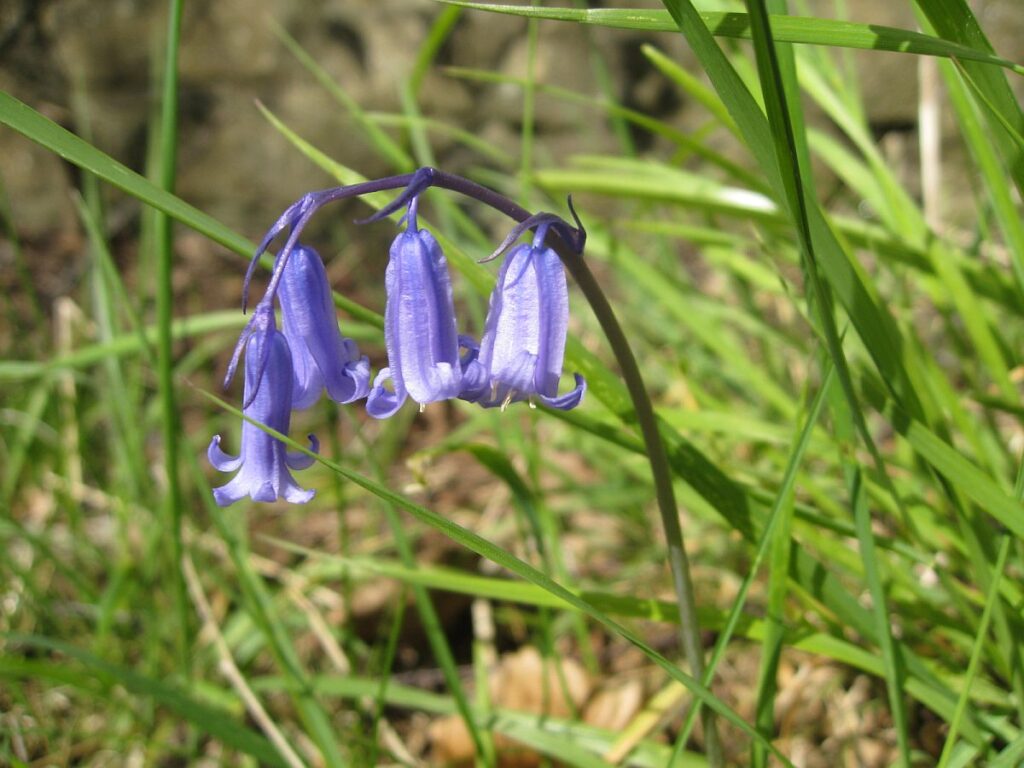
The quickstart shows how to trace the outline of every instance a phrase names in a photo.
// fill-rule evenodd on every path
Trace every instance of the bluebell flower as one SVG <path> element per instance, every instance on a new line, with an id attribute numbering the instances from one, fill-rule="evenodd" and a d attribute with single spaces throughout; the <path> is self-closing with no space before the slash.
<path id="1" fill-rule="evenodd" d="M 367 400 L 367 413 L 376 418 L 387 418 L 396 412 L 408 397 L 422 405 L 458 396 L 461 385 L 461 371 L 451 284 L 446 260 L 439 245 L 429 232 L 418 228 L 416 216 L 417 198 L 412 197 L 406 219 L 408 227 L 392 243 L 386 274 L 385 340 L 389 365 L 378 373 Z M 385 389 L 384 384 L 390 378 L 394 390 Z"/>
<path id="2" fill-rule="evenodd" d="M 492 293 L 484 332 L 478 349 L 467 339 L 462 338 L 462 346 L 468 350 L 463 360 L 463 387 L 459 397 L 486 407 L 505 406 L 513 402 L 535 399 L 550 407 L 567 410 L 579 405 L 587 385 L 581 374 L 575 374 L 576 387 L 566 395 L 558 396 L 558 386 L 562 371 L 569 313 L 567 284 L 563 266 L 557 254 L 543 243 L 550 225 L 545 222 L 538 227 L 532 243 L 517 245 L 505 258 Z"/>
<path id="3" fill-rule="evenodd" d="M 241 448 L 237 458 L 226 454 L 220 447 L 220 434 L 213 437 L 208 448 L 208 460 L 220 472 L 239 472 L 231 481 L 213 491 L 216 502 L 221 506 L 227 506 L 247 496 L 256 501 L 269 502 L 281 497 L 292 503 L 306 503 L 314 496 L 315 491 L 301 488 L 292 477 L 290 469 L 305 469 L 313 463 L 313 458 L 303 453 L 286 451 L 285 444 L 246 420 L 242 425 Z M 292 359 L 286 338 L 271 325 L 267 332 L 250 335 L 245 345 L 244 414 L 284 435 L 288 433 L 290 420 L 293 382 Z M 315 437 L 310 435 L 311 450 L 317 452 L 319 445 Z"/>
<path id="4" fill-rule="evenodd" d="M 282 330 L 292 354 L 294 385 L 292 392 L 292 408 L 302 409 L 314 405 L 325 387 L 330 398 L 341 404 L 347 404 L 367 396 L 369 389 L 369 359 L 360 355 L 355 342 L 341 335 L 323 262 L 313 249 L 299 245 L 292 250 L 283 271 L 277 294 L 282 313 Z"/>

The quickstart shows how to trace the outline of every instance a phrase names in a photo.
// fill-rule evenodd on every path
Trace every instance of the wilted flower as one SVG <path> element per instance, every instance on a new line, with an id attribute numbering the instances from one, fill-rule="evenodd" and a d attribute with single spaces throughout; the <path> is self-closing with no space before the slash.
<path id="1" fill-rule="evenodd" d="M 538 227 L 532 243 L 517 245 L 505 258 L 492 293 L 483 336 L 478 350 L 469 340 L 462 339 L 462 346 L 470 351 L 463 360 L 464 374 L 460 397 L 485 407 L 506 406 L 512 402 L 536 399 L 550 407 L 567 410 L 579 405 L 587 385 L 581 375 L 575 374 L 576 388 L 560 398 L 557 394 L 562 369 L 568 324 L 568 292 L 563 266 L 557 254 L 543 243 L 549 226 L 545 223 Z"/>
<path id="2" fill-rule="evenodd" d="M 393 415 L 408 397 L 421 404 L 453 398 L 459 394 L 461 382 L 457 337 L 451 284 L 446 261 L 439 245 L 429 232 L 418 228 L 416 216 L 417 198 L 409 202 L 406 231 L 400 234 L 392 244 L 386 273 L 385 342 L 390 365 L 377 374 L 367 400 L 367 412 L 376 419 Z M 390 377 L 394 391 L 386 390 L 382 384 Z"/>
<path id="3" fill-rule="evenodd" d="M 269 502 L 281 497 L 292 503 L 306 503 L 315 495 L 315 491 L 301 488 L 291 475 L 290 469 L 305 469 L 313 463 L 313 458 L 303 453 L 286 451 L 285 444 L 246 420 L 242 425 L 241 446 L 238 458 L 228 455 L 220 448 L 220 435 L 214 435 L 208 448 L 208 460 L 220 472 L 240 471 L 230 482 L 213 490 L 216 503 L 226 507 L 248 495 L 255 501 Z M 293 382 L 292 359 L 286 338 L 271 326 L 266 332 L 251 335 L 245 345 L 245 380 L 244 385 L 245 415 L 283 434 L 287 434 L 290 421 Z M 319 445 L 315 437 L 310 435 L 311 450 L 317 452 Z M 265 362 L 262 374 L 259 367 Z"/>
<path id="4" fill-rule="evenodd" d="M 355 342 L 342 336 L 339 329 L 325 269 L 321 259 L 314 250 L 300 245 L 293 249 L 283 271 L 278 293 L 282 314 L 282 330 L 292 354 L 294 385 L 292 392 L 292 408 L 304 409 L 315 403 L 324 387 L 332 400 L 344 404 L 366 397 L 369 389 L 369 359 L 360 355 Z"/>

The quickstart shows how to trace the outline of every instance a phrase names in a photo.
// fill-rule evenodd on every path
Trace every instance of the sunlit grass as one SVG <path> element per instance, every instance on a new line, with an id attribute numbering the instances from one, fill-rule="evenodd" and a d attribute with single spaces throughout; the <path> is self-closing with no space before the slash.
<path id="1" fill-rule="evenodd" d="M 75 134 L 0 92 L 0 121 L 85 170 L 80 215 L 91 253 L 88 282 L 54 309 L 37 305 L 14 216 L 0 204 L 1 229 L 17 258 L 19 300 L 8 314 L 20 324 L 0 365 L 0 762 L 69 759 L 106 750 L 190 761 L 204 754 L 229 764 L 402 764 L 424 757 L 432 723 L 463 723 L 482 764 L 494 764 L 511 739 L 565 764 L 706 765 L 695 702 L 717 712 L 729 764 L 796 760 L 797 745 L 815 737 L 779 714 L 807 687 L 864 695 L 853 714 L 862 730 L 845 746 L 812 745 L 829 759 L 858 759 L 856 739 L 878 742 L 886 761 L 903 765 L 1016 765 L 1024 754 L 1021 601 L 1024 475 L 1018 349 L 1024 343 L 1024 119 L 1008 80 L 1022 71 L 991 50 L 963 0 L 919 4 L 923 33 L 779 17 L 786 3 L 749 1 L 747 16 L 710 23 L 687 0 L 669 0 L 657 13 L 549 9 L 503 11 L 563 18 L 560 22 L 680 30 L 701 65 L 690 73 L 652 45 L 643 52 L 671 85 L 703 107 L 703 129 L 692 133 L 614 102 L 525 77 L 461 69 L 442 73 L 484 87 L 520 88 L 524 99 L 522 153 L 481 146 L 443 115 L 423 114 L 418 98 L 426 75 L 461 16 L 481 10 L 441 9 L 401 90 L 399 115 L 366 112 L 281 29 L 282 45 L 324 86 L 325 108 L 347 113 L 375 154 L 396 173 L 437 160 L 432 141 L 443 136 L 474 156 L 470 175 L 535 209 L 562 211 L 570 193 L 589 233 L 587 259 L 624 325 L 654 399 L 690 554 L 709 666 L 702 682 L 688 675 L 673 627 L 679 620 L 652 483 L 633 407 L 595 318 L 576 294 L 565 370 L 583 372 L 590 386 L 583 408 L 565 413 L 514 407 L 501 415 L 459 404 L 369 421 L 359 406 L 316 408 L 300 417 L 291 437 L 313 430 L 326 438 L 320 461 L 302 477 L 320 493 L 308 507 L 213 504 L 204 451 L 211 434 L 237 440 L 237 394 L 217 389 L 243 318 L 233 295 L 191 316 L 176 308 L 168 268 L 151 294 L 117 271 L 97 184 L 113 185 L 168 222 L 141 233 L 145 247 L 172 255 L 170 221 L 239 255 L 239 272 L 268 221 L 235 231 L 170 192 L 173 145 L 166 117 L 159 184 L 122 166 L 90 144 L 88 104 L 79 104 Z M 862 90 L 837 46 L 902 51 L 909 71 L 924 53 L 936 57 L 968 161 L 972 207 L 946 222 L 889 163 L 866 121 Z M 493 267 L 476 263 L 502 235 L 492 218 L 445 195 L 427 196 L 424 213 L 456 272 L 459 309 L 476 335 L 493 279 Z M 533 645 L 547 660 L 574 659 L 590 683 L 588 697 L 549 716 L 511 711 L 503 691 L 488 689 L 511 650 Z M 579 152 L 554 158 L 531 125 L 546 99 L 580 108 Z M 268 139 L 288 144 L 337 184 L 362 180 L 261 105 Z M 655 135 L 657 151 L 600 152 L 589 145 L 588 120 Z M 336 297 L 346 332 L 377 355 L 383 308 Z M 642 695 L 622 723 L 594 716 L 589 704 L 621 677 L 643 678 Z M 527 686 L 568 695 L 572 673 L 556 664 Z M 722 46 L 715 35 L 749 37 L 754 45 Z M 828 676 L 823 689 L 809 687 L 817 669 Z M 174 100 L 173 76 L 165 84 L 163 107 Z"/>

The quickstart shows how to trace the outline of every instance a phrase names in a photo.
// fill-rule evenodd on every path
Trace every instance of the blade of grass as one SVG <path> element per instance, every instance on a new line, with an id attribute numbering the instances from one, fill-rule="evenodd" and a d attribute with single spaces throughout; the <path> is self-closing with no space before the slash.
<path id="1" fill-rule="evenodd" d="M 368 582 L 383 577 L 428 588 L 513 604 L 555 609 L 567 607 L 561 599 L 537 586 L 501 577 L 486 577 L 438 566 L 417 566 L 411 569 L 393 560 L 343 557 L 315 550 L 276 538 L 264 536 L 263 540 L 288 552 L 305 556 L 311 564 L 303 571 L 312 581 L 328 583 L 337 578 L 352 576 Z M 804 624 L 789 627 L 785 640 L 794 648 L 835 660 L 881 678 L 884 674 L 884 666 L 876 653 L 843 639 L 819 632 Z M 570 591 L 609 616 L 640 619 L 657 622 L 678 622 L 678 611 L 673 602 L 571 587 Z M 716 611 L 701 610 L 701 625 L 727 635 L 736 635 L 752 641 L 764 640 L 767 630 L 765 622 L 737 612 L 735 604 L 727 617 Z M 912 678 L 907 681 L 907 692 L 943 716 L 951 718 L 957 697 L 949 696 L 936 700 L 936 689 L 921 680 Z M 972 699 L 982 703 L 1005 703 L 1005 698 L 999 690 L 984 692 L 972 689 Z M 755 542 L 762 562 L 766 552 L 767 541 L 762 534 Z M 951 675 L 951 682 L 959 682 L 959 677 Z"/>
<path id="2" fill-rule="evenodd" d="M 757 190 L 766 190 L 763 180 L 743 167 L 710 148 L 703 142 L 691 135 L 665 122 L 651 117 L 637 110 L 628 108 L 606 98 L 598 99 L 547 83 L 535 83 L 536 92 L 551 96 L 568 102 L 592 107 L 664 138 L 676 145 L 716 165 L 732 177 Z M 522 78 L 495 72 L 458 67 L 448 67 L 444 71 L 453 76 L 478 82 L 510 84 L 526 87 L 526 81 Z"/>
<path id="3" fill-rule="evenodd" d="M 773 15 L 771 21 L 777 42 L 855 48 L 954 58 L 996 66 L 1024 75 L 1024 66 L 995 55 L 990 46 L 980 44 L 982 40 L 972 35 L 946 35 L 936 37 L 912 31 L 879 25 L 800 16 Z M 537 7 L 439 0 L 447 4 L 476 10 L 624 29 L 655 31 L 676 31 L 671 14 L 657 9 L 641 9 Z M 729 12 L 707 12 L 698 14 L 701 21 L 714 36 L 749 39 L 753 36 L 753 24 L 748 14 Z M 960 0 L 939 0 L 938 4 L 955 3 Z"/>
<path id="4" fill-rule="evenodd" d="M 994 606 L 999 600 L 998 586 L 1004 571 L 1011 541 L 1010 536 L 1003 536 L 1000 545 L 984 608 L 971 653 L 963 685 L 938 764 L 938 768 L 946 768 L 949 764 L 957 738 L 959 729 L 969 699 L 971 686 L 977 674 L 988 629 Z"/>
<path id="5" fill-rule="evenodd" d="M 1024 194 L 1024 148 L 1014 136 L 1024 135 L 1024 114 L 1004 74 L 995 68 L 987 67 L 968 57 L 960 56 L 960 68 L 980 94 L 993 137 L 1010 170 L 1010 174 L 1020 194 Z M 991 56 L 995 52 L 965 0 L 916 0 L 915 4 L 942 38 L 956 44 Z"/>
<path id="6" fill-rule="evenodd" d="M 384 710 L 389 700 L 389 689 L 392 684 L 392 667 L 397 652 L 400 633 L 403 623 L 408 595 L 404 591 L 395 602 L 394 615 L 392 619 L 380 668 L 378 673 L 379 683 L 375 693 L 376 705 L 373 713 L 370 731 L 371 739 L 371 755 L 368 764 L 373 765 L 379 765 L 378 755 L 379 745 L 378 737 L 380 722 L 384 714 Z"/>
<path id="7" fill-rule="evenodd" d="M 0 123 L 5 124 L 68 161 L 96 175 L 114 186 L 143 201 L 238 254 L 246 257 L 255 251 L 255 244 L 238 235 L 218 221 L 196 209 L 123 165 L 5 92 L 0 91 Z"/>
<path id="8" fill-rule="evenodd" d="M 88 203 L 76 197 L 80 219 L 89 240 L 94 262 L 93 287 L 96 320 L 100 344 L 110 345 L 116 337 L 114 310 L 116 303 L 125 299 L 108 245 L 101 229 L 100 209 L 97 202 Z M 145 469 L 142 463 L 144 454 L 141 443 L 141 437 L 129 409 L 134 400 L 129 393 L 125 377 L 117 357 L 112 355 L 105 358 L 103 363 L 111 394 L 119 465 L 126 468 L 126 476 L 122 479 L 128 485 L 125 489 L 130 500 L 139 502 L 145 481 Z M 119 284 L 112 284 L 115 279 Z"/>
<path id="9" fill-rule="evenodd" d="M 409 154 L 371 119 L 357 102 L 344 89 L 340 87 L 326 70 L 274 19 L 269 22 L 271 30 L 288 50 L 317 81 L 327 91 L 342 105 L 363 132 L 376 152 L 384 159 L 399 173 L 410 172 L 415 169 L 415 163 Z"/>
<path id="10" fill-rule="evenodd" d="M 340 767 L 346 764 L 336 741 L 336 731 L 329 715 L 317 699 L 311 689 L 311 676 L 304 670 L 298 654 L 263 582 L 250 563 L 244 531 L 238 532 L 229 522 L 222 508 L 216 505 L 196 454 L 187 455 L 195 487 L 200 489 L 204 507 L 226 548 L 234 568 L 245 609 L 265 640 L 274 659 L 294 688 L 292 698 L 300 720 L 305 727 L 307 734 L 319 750 L 326 765 Z"/>
<path id="11" fill-rule="evenodd" d="M 226 713 L 198 700 L 187 691 L 177 685 L 141 675 L 127 668 L 109 662 L 71 644 L 45 637 L 4 633 L 6 641 L 14 645 L 60 654 L 76 660 L 88 670 L 88 674 L 78 675 L 65 664 L 54 660 L 41 661 L 6 658 L 0 660 L 0 675 L 51 679 L 61 684 L 69 684 L 86 693 L 97 693 L 93 687 L 98 681 L 102 689 L 118 684 L 135 696 L 149 700 L 179 716 L 198 730 L 213 737 L 232 749 L 236 749 L 268 765 L 287 767 L 272 744 L 263 736 L 252 731 Z"/>
<path id="12" fill-rule="evenodd" d="M 813 430 L 821 415 L 825 401 L 834 382 L 834 368 L 830 366 L 825 373 L 822 385 L 809 404 L 805 421 L 793 446 L 767 522 L 759 542 L 755 556 L 748 569 L 748 573 L 739 590 L 711 657 L 705 684 L 709 684 L 710 676 L 721 659 L 738 624 L 750 590 L 764 560 L 770 553 L 769 610 L 762 638 L 762 659 L 758 687 L 755 724 L 767 738 L 775 720 L 764 722 L 763 701 L 770 701 L 774 706 L 774 696 L 762 692 L 773 688 L 779 658 L 785 637 L 784 626 L 781 620 L 781 609 L 791 568 L 791 548 L 796 545 L 791 536 L 791 527 L 795 484 L 798 470 L 804 459 Z M 695 712 L 690 712 L 676 740 L 675 754 L 681 751 L 695 722 Z M 774 719 L 774 707 L 771 714 Z"/>
<path id="13" fill-rule="evenodd" d="M 859 268 L 843 249 L 818 206 L 810 203 L 806 208 L 809 229 L 822 263 L 823 274 L 847 310 L 858 332 L 868 348 L 882 377 L 891 386 L 894 396 L 914 415 L 926 412 L 921 389 L 914 384 L 905 361 L 901 336 L 895 322 L 866 282 Z M 781 173 L 771 139 L 772 133 L 766 117 L 735 69 L 715 42 L 693 5 L 685 0 L 665 0 L 666 5 L 740 129 L 745 141 L 779 199 L 787 199 L 787 181 Z M 935 413 L 935 408 L 928 403 L 927 413 Z"/>
<path id="14" fill-rule="evenodd" d="M 660 72 L 678 85 L 699 103 L 731 133 L 740 138 L 739 129 L 723 102 L 714 91 L 660 50 L 648 44 L 641 49 L 644 55 Z M 669 31 L 675 31 L 678 27 L 672 22 Z"/>
<path id="15" fill-rule="evenodd" d="M 508 710 L 498 710 L 492 714 L 492 726 L 495 731 L 508 736 L 554 759 L 568 761 L 570 765 L 607 766 L 606 762 L 595 760 L 595 756 L 603 753 L 616 734 L 612 731 L 546 715 L 536 715 Z M 393 682 L 388 686 L 386 704 L 392 708 L 407 709 L 434 715 L 447 715 L 456 712 L 454 702 L 448 697 L 407 685 Z M 314 684 L 317 690 L 326 695 L 355 699 L 372 696 L 377 684 L 376 680 L 355 676 L 322 676 Z M 631 765 L 641 768 L 660 768 L 666 764 L 667 748 L 662 745 L 644 742 L 631 757 Z M 256 690 L 272 692 L 287 690 L 288 682 L 276 677 L 260 677 L 253 682 Z M 707 762 L 700 756 L 686 754 L 680 768 L 702 768 Z"/>
<path id="16" fill-rule="evenodd" d="M 155 219 L 155 243 L 157 250 L 156 286 L 158 395 L 161 406 L 161 419 L 166 496 L 163 500 L 166 527 L 170 538 L 168 570 L 173 589 L 178 631 L 176 637 L 179 673 L 189 679 L 192 668 L 190 649 L 192 619 L 183 575 L 180 566 L 183 551 L 182 528 L 183 497 L 179 475 L 179 425 L 177 400 L 174 381 L 174 356 L 171 330 L 174 308 L 172 273 L 173 267 L 173 231 L 170 217 L 161 212 Z M 167 193 L 172 194 L 176 175 L 178 99 L 178 55 L 184 0 L 169 0 L 166 42 L 161 101 L 159 184 Z"/>
<path id="17" fill-rule="evenodd" d="M 747 0 L 760 79 L 780 173 L 791 213 L 794 217 L 810 285 L 809 301 L 817 312 L 827 347 L 857 432 L 870 453 L 880 476 L 887 479 L 885 464 L 868 428 L 852 383 L 852 379 L 832 315 L 831 300 L 819 275 L 815 243 L 810 224 L 806 171 L 801 169 L 801 161 L 807 162 L 806 146 L 799 139 L 792 115 L 800 110 L 796 105 L 796 95 L 788 96 L 765 0 Z M 882 648 L 890 705 L 900 751 L 901 765 L 910 766 L 910 753 L 907 720 L 903 694 L 903 668 L 895 653 L 885 596 L 879 574 L 873 539 L 871 535 L 869 510 L 861 490 L 859 469 L 855 469 L 851 495 L 857 532 L 875 612 L 876 636 Z M 893 499 L 900 504 L 898 495 L 890 483 Z"/>
<path id="18" fill-rule="evenodd" d="M 1016 768 L 1021 764 L 1021 760 L 1024 759 L 1024 735 L 1004 748 L 989 764 L 989 768 Z"/>
<path id="19" fill-rule="evenodd" d="M 24 407 L 19 426 L 8 452 L 4 463 L 0 493 L 4 508 L 9 509 L 18 487 L 18 483 L 32 444 L 37 438 L 40 428 L 44 426 L 43 415 L 50 403 L 55 381 L 55 374 L 49 372 L 33 389 Z"/>
<path id="20" fill-rule="evenodd" d="M 992 202 L 994 214 L 1009 248 L 1011 263 L 1019 292 L 1024 295 L 1024 228 L 1005 179 L 1005 172 L 988 134 L 984 131 L 977 105 L 970 99 L 967 88 L 954 67 L 947 64 L 940 67 L 949 98 L 957 117 L 957 122 L 975 165 L 984 180 L 985 188 Z"/>

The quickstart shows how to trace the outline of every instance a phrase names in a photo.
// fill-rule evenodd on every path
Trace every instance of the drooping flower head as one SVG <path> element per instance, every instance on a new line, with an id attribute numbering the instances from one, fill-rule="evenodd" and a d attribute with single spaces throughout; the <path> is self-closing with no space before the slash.
<path id="1" fill-rule="evenodd" d="M 268 502 L 281 497 L 292 503 L 306 503 L 315 495 L 315 491 L 301 488 L 292 477 L 290 470 L 307 468 L 314 462 L 311 456 L 296 452 L 288 452 L 284 443 L 247 421 L 242 425 L 241 446 L 238 457 L 227 455 L 220 447 L 220 434 L 213 437 L 208 448 L 208 460 L 220 472 L 239 472 L 231 481 L 213 491 L 216 502 L 221 506 L 227 506 L 247 496 L 255 501 Z M 284 435 L 289 431 L 293 382 L 292 358 L 286 338 L 271 326 L 267 331 L 252 334 L 245 343 L 244 414 Z M 317 452 L 319 445 L 315 437 L 310 435 L 311 450 Z"/>
<path id="2" fill-rule="evenodd" d="M 543 244 L 550 224 L 542 217 L 532 243 L 517 245 L 505 258 L 492 293 L 483 336 L 478 350 L 467 340 L 463 339 L 463 346 L 469 350 L 464 360 L 463 388 L 460 397 L 487 407 L 504 407 L 513 402 L 536 399 L 550 407 L 567 410 L 579 405 L 587 385 L 581 375 L 575 374 L 576 387 L 570 392 L 558 397 L 558 386 L 562 371 L 568 324 L 568 291 L 563 265 L 554 250 Z"/>
<path id="3" fill-rule="evenodd" d="M 389 365 L 377 374 L 367 400 L 367 413 L 376 418 L 386 418 L 394 414 L 408 397 L 422 405 L 455 397 L 460 393 L 461 371 L 451 284 L 446 260 L 438 243 L 428 231 L 419 229 L 417 223 L 417 197 L 411 197 L 406 217 L 407 229 L 393 241 L 386 273 L 385 340 Z M 394 391 L 386 390 L 383 383 L 390 378 Z"/>
<path id="4" fill-rule="evenodd" d="M 325 268 L 320 257 L 313 249 L 299 245 L 293 249 L 283 270 L 277 296 L 282 310 L 282 330 L 292 354 L 294 385 L 292 393 L 292 407 L 298 409 L 307 408 L 316 402 L 325 387 L 331 399 L 343 405 L 365 397 L 369 390 L 369 359 L 360 355 L 355 342 L 342 336 L 338 325 Z"/>

